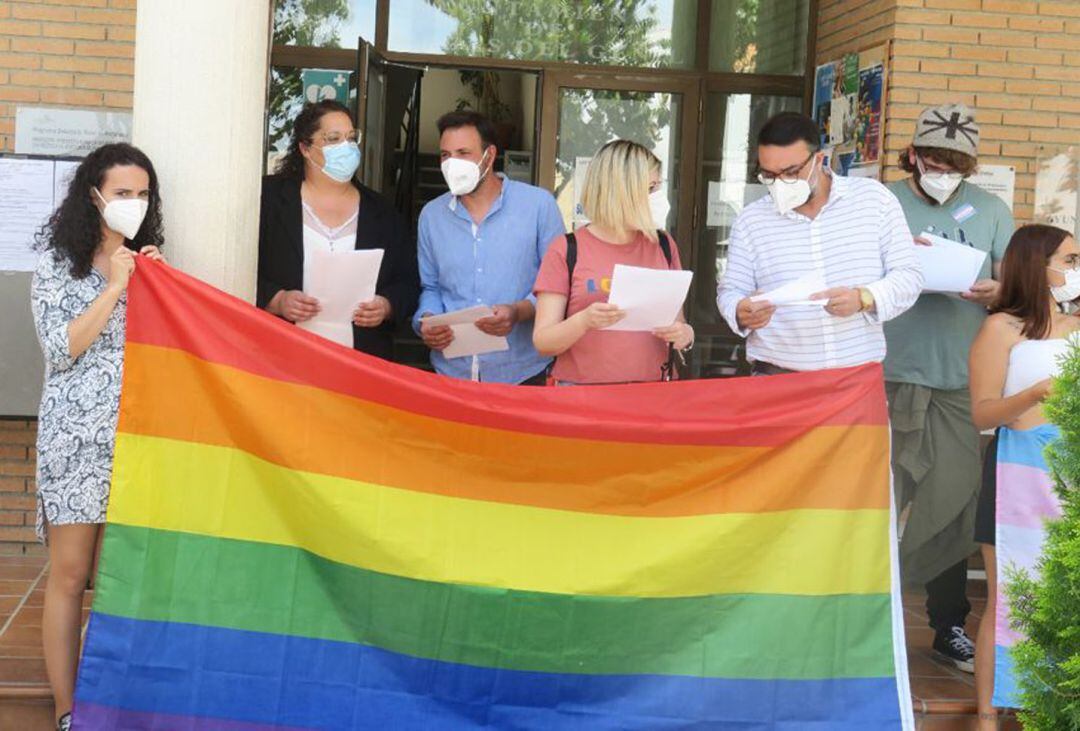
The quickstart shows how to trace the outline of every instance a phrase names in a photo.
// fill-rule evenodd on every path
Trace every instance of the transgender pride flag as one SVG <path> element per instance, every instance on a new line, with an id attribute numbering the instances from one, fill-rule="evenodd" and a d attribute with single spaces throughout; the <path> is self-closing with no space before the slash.
<path id="1" fill-rule="evenodd" d="M 1010 606 L 1005 592 L 1010 568 L 1034 572 L 1041 554 L 1045 536 L 1044 521 L 1061 516 L 1061 508 L 1044 455 L 1046 447 L 1058 437 L 1059 431 L 1055 425 L 1045 424 L 1026 430 L 1013 430 L 1002 426 L 998 435 L 996 505 L 996 544 L 998 591 L 995 625 L 995 669 L 993 705 L 999 708 L 1021 707 L 1010 648 L 1021 638 L 1009 625 Z"/>

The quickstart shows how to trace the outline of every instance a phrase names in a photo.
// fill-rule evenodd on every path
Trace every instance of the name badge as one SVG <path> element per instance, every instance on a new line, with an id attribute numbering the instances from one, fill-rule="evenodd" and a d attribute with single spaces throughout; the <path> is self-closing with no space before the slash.
<path id="1" fill-rule="evenodd" d="M 976 210 L 970 203 L 965 203 L 952 211 L 951 215 L 957 223 L 961 223 L 967 220 L 976 214 Z"/>

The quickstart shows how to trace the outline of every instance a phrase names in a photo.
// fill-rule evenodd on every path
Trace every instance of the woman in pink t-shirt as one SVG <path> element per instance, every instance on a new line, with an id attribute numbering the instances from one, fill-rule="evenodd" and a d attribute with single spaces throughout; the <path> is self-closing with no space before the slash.
<path id="1" fill-rule="evenodd" d="M 661 269 L 682 269 L 674 241 L 660 230 L 669 212 L 666 194 L 661 185 L 661 162 L 650 150 L 635 142 L 619 140 L 605 144 L 588 165 L 581 202 L 590 224 L 575 231 L 577 255 L 571 276 L 567 261 L 567 237 L 560 237 L 553 241 L 542 262 L 534 289 L 537 299 L 533 340 L 539 353 L 557 356 L 552 373 L 557 384 L 593 384 L 659 381 L 668 356 L 669 343 L 682 352 L 692 346 L 694 330 L 680 317 L 671 326 L 646 333 L 603 330 L 626 316 L 624 311 L 606 302 L 615 264 Z"/>

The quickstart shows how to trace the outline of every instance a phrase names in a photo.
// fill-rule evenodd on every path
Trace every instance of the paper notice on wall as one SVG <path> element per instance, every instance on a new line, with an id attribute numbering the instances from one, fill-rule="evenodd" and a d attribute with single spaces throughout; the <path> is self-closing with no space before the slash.
<path id="1" fill-rule="evenodd" d="M 730 227 L 744 207 L 768 194 L 765 186 L 758 183 L 723 181 L 709 181 L 706 217 L 706 226 L 711 227 Z"/>
<path id="2" fill-rule="evenodd" d="M 841 146 L 851 143 L 854 139 L 856 123 L 856 97 L 852 95 L 833 97 L 831 104 L 829 131 L 829 143 L 833 146 Z"/>
<path id="3" fill-rule="evenodd" d="M 731 224 L 737 214 L 724 198 L 722 182 L 716 181 L 709 181 L 708 186 L 706 223 L 707 227 L 717 227 Z"/>
<path id="4" fill-rule="evenodd" d="M 977 171 L 967 179 L 969 183 L 973 184 L 998 197 L 1009 207 L 1010 211 L 1013 209 L 1015 188 L 1015 167 L 1006 165 L 979 165 Z"/>
<path id="5" fill-rule="evenodd" d="M 74 173 L 80 162 L 78 161 L 54 160 L 54 195 L 55 205 L 59 206 L 66 197 L 71 184 Z"/>
<path id="6" fill-rule="evenodd" d="M 66 195 L 67 185 L 57 179 L 58 162 L 62 166 L 63 174 L 69 174 L 71 165 L 78 164 L 61 161 L 14 158 L 0 158 L 0 271 L 33 271 L 39 255 L 34 246 L 35 235 Z"/>

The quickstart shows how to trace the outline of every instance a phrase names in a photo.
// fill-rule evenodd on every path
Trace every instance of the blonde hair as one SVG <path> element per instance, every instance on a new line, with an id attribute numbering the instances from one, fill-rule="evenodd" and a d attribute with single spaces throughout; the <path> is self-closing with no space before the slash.
<path id="1" fill-rule="evenodd" d="M 649 149 L 633 141 L 620 139 L 605 144 L 591 160 L 587 168 L 581 200 L 584 213 L 590 220 L 605 228 L 619 232 L 640 231 L 654 242 L 658 239 L 648 201 L 650 174 L 661 171 L 661 161 Z"/>

